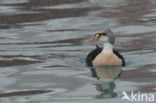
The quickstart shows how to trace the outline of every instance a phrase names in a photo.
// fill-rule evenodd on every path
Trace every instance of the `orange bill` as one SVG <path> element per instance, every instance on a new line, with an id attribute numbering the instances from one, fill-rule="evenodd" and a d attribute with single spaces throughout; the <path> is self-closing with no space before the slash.
<path id="1" fill-rule="evenodd" d="M 98 41 L 98 39 L 100 35 L 98 34 L 96 34 L 91 41 L 93 42 Z"/>

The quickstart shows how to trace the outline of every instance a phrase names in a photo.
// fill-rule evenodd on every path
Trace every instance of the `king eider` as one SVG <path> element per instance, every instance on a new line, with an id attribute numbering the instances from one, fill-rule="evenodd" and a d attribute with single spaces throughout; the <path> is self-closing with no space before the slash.
<path id="1" fill-rule="evenodd" d="M 125 61 L 123 57 L 117 50 L 113 48 L 113 46 L 115 42 L 115 38 L 112 33 L 111 30 L 107 30 L 104 32 L 100 33 L 96 33 L 92 41 L 103 41 L 104 43 L 104 44 L 103 48 L 101 48 L 98 46 L 96 46 L 96 49 L 95 49 L 88 54 L 86 60 L 86 64 L 89 66 L 125 66 Z"/>

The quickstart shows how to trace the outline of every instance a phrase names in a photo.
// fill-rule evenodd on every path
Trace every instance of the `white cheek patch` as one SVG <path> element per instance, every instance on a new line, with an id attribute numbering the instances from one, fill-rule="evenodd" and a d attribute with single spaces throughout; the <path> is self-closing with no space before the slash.
<path id="1" fill-rule="evenodd" d="M 100 40 L 102 41 L 106 41 L 105 42 L 109 41 L 107 36 L 101 36 Z"/>
<path id="2" fill-rule="evenodd" d="M 108 41 L 108 37 L 105 36 L 104 39 L 104 41 Z"/>

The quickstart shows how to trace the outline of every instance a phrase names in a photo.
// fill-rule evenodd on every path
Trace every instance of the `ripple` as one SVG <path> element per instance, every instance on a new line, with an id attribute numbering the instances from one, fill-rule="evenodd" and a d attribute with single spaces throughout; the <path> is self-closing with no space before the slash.
<path id="1" fill-rule="evenodd" d="M 19 59 L 16 59 L 12 60 L 0 60 L 0 67 L 4 67 L 15 66 L 27 65 L 36 63 L 40 63 L 42 61 L 35 61 L 25 60 Z"/>
<path id="2" fill-rule="evenodd" d="M 18 91 L 6 93 L 0 93 L 0 98 L 3 97 L 17 96 L 22 96 L 33 95 L 37 95 L 45 93 L 52 92 L 52 90 L 29 90 L 31 91 L 27 90 L 29 91 Z"/>

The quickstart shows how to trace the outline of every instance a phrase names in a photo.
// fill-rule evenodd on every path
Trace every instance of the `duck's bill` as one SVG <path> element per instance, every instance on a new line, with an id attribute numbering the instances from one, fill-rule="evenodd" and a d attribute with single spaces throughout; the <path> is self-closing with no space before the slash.
<path id="1" fill-rule="evenodd" d="M 95 35 L 96 36 L 92 38 L 94 39 L 90 40 L 93 42 L 98 41 L 99 35 Z"/>
<path id="2" fill-rule="evenodd" d="M 98 41 L 98 38 L 94 37 L 91 41 L 92 42 Z"/>

